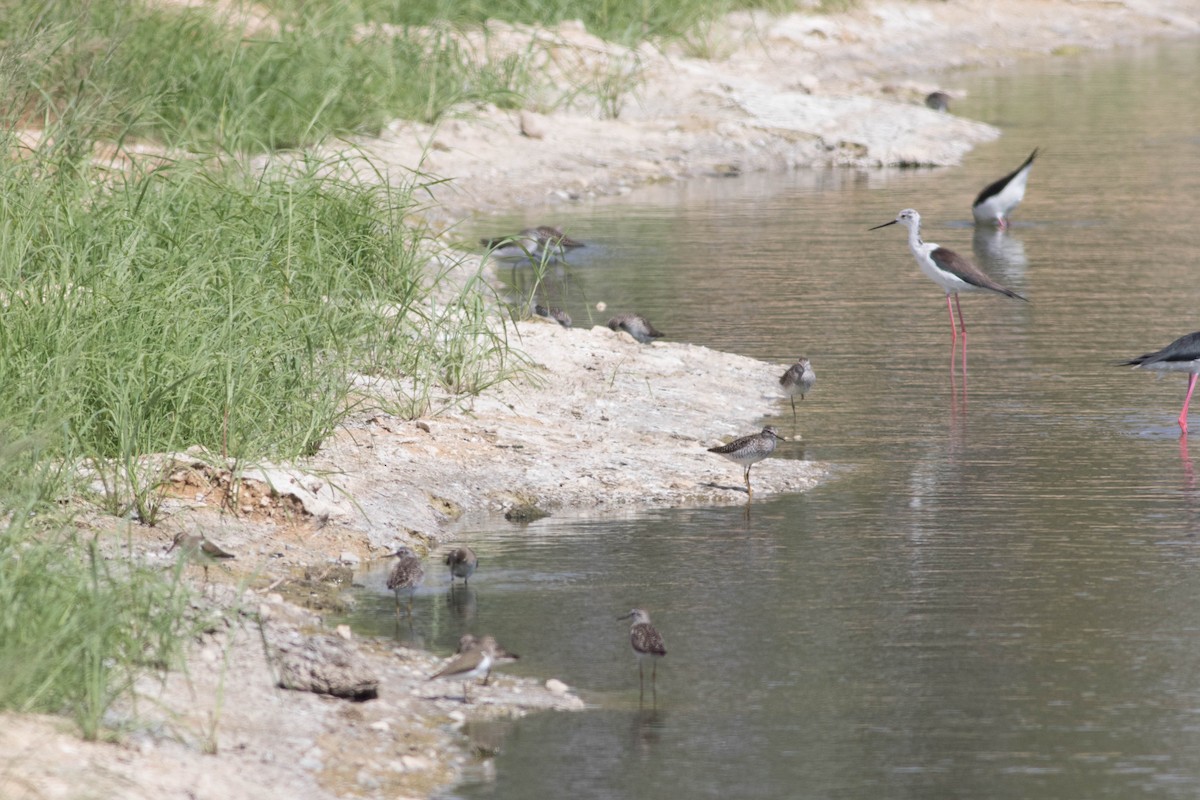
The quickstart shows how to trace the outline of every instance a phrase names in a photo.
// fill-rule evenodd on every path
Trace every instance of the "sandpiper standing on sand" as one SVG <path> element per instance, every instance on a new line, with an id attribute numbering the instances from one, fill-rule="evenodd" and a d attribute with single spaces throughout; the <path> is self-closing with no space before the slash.
<path id="1" fill-rule="evenodd" d="M 432 680 L 442 678 L 459 679 L 463 681 L 463 702 L 469 704 L 469 681 L 481 677 L 485 678 L 485 684 L 492 668 L 502 661 L 514 660 L 519 657 L 499 646 L 494 637 L 488 635 L 476 640 L 471 634 L 465 634 L 460 640 L 460 653 L 454 657 L 440 670 L 428 679 Z"/>
<path id="2" fill-rule="evenodd" d="M 176 534 L 170 546 L 165 552 L 169 553 L 178 548 L 187 559 L 203 567 L 206 584 L 208 579 L 208 569 L 210 565 L 217 564 L 221 561 L 235 559 L 234 555 L 228 552 L 199 534 L 181 532 Z"/>
<path id="3" fill-rule="evenodd" d="M 954 320 L 954 309 L 958 310 L 958 324 L 965 336 L 966 330 L 958 299 L 958 292 L 987 290 L 1025 301 L 1025 297 L 1001 285 L 986 275 L 970 260 L 952 251 L 933 243 L 925 243 L 920 236 L 920 215 L 915 209 L 904 209 L 891 221 L 868 229 L 873 230 L 899 223 L 908 228 L 908 242 L 910 249 L 922 272 L 945 291 L 952 329 L 952 338 L 958 338 Z M 954 298 L 954 308 L 951 308 L 951 294 Z"/>
<path id="4" fill-rule="evenodd" d="M 445 563 L 449 568 L 452 584 L 455 578 L 463 578 L 465 585 L 469 585 L 469 579 L 476 570 L 478 563 L 477 555 L 470 547 L 463 545 L 449 552 L 445 557 Z"/>
<path id="5" fill-rule="evenodd" d="M 656 670 L 657 660 L 666 655 L 663 637 L 651 623 L 649 613 L 643 609 L 634 608 L 627 614 L 617 618 L 619 620 L 632 619 L 630 631 L 630 644 L 638 661 L 639 669 L 640 697 L 644 697 L 644 662 L 648 657 L 652 662 L 652 692 L 656 693 Z"/>
<path id="6" fill-rule="evenodd" d="M 790 366 L 780 379 L 780 384 L 784 391 L 786 396 L 790 398 L 795 421 L 796 416 L 795 397 L 798 393 L 803 401 L 806 393 L 812 389 L 816 379 L 815 373 L 811 366 L 810 360 L 801 356 L 794 365 Z"/>
<path id="7" fill-rule="evenodd" d="M 420 559 L 413 550 L 406 546 L 401 546 L 388 556 L 398 559 L 389 574 L 386 587 L 394 593 L 396 600 L 396 614 L 400 616 L 400 598 L 402 593 L 408 596 L 407 612 L 411 616 L 413 600 L 413 595 L 424 577 L 424 570 Z"/>
<path id="8" fill-rule="evenodd" d="M 654 339 L 662 337 L 663 333 L 656 329 L 650 321 L 641 315 L 633 313 L 625 313 L 612 317 L 607 323 L 607 327 L 614 331 L 623 331 L 627 333 L 640 343 L 645 344 L 651 343 Z"/>
<path id="9" fill-rule="evenodd" d="M 709 448 L 708 452 L 719 454 L 743 466 L 748 498 L 752 496 L 750 480 L 750 470 L 753 464 L 765 459 L 774 451 L 780 437 L 776 429 L 772 426 L 765 426 L 760 433 L 739 438 L 723 446 Z"/>

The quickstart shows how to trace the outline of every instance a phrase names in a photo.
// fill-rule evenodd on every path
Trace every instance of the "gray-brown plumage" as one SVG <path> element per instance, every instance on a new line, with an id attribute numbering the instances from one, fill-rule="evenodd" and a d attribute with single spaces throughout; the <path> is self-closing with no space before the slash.
<path id="1" fill-rule="evenodd" d="M 221 561 L 234 559 L 236 556 L 226 551 L 200 534 L 196 534 L 180 532 L 176 534 L 170 546 L 165 552 L 169 553 L 178 548 L 190 562 L 203 566 L 206 583 L 208 579 L 208 567 Z"/>
<path id="2" fill-rule="evenodd" d="M 629 313 L 624 313 L 613 317 L 607 323 L 607 327 L 615 331 L 623 331 L 627 333 L 640 343 L 645 344 L 651 343 L 655 339 L 664 336 L 662 332 L 656 329 L 651 322 L 639 314 Z"/>
<path id="3" fill-rule="evenodd" d="M 560 228 L 544 225 L 525 229 L 514 235 L 480 239 L 481 244 L 489 250 L 492 256 L 499 259 L 512 260 L 528 259 L 538 261 L 548 258 L 556 258 L 564 254 L 566 250 L 583 247 L 584 243 L 566 236 Z"/>
<path id="4" fill-rule="evenodd" d="M 452 583 L 455 578 L 463 578 L 465 584 L 469 584 L 469 577 L 474 574 L 478 564 L 478 559 L 476 554 L 470 547 L 463 545 L 449 552 L 445 557 L 444 562 L 449 568 Z"/>
<path id="5" fill-rule="evenodd" d="M 389 575 L 386 586 L 395 594 L 397 616 L 400 612 L 400 600 L 401 594 L 408 594 L 407 610 L 411 615 L 413 594 L 423 579 L 424 571 L 420 558 L 409 547 L 402 546 L 388 556 L 398 558 Z"/>
<path id="6" fill-rule="evenodd" d="M 449 678 L 463 680 L 463 694 L 464 702 L 469 703 L 469 680 L 482 677 L 486 686 L 491 669 L 500 663 L 518 659 L 516 655 L 509 652 L 499 645 L 493 636 L 489 635 L 476 639 L 472 634 L 464 634 L 460 639 L 459 653 L 450 660 L 443 668 L 428 679 Z"/>
<path id="7" fill-rule="evenodd" d="M 663 637 L 651 623 L 649 613 L 643 609 L 635 608 L 617 620 L 632 619 L 630 631 L 630 643 L 639 664 L 640 695 L 644 695 L 644 676 L 643 663 L 648 657 L 652 662 L 652 691 L 656 692 L 656 660 L 666 655 L 666 651 Z"/>
<path id="8" fill-rule="evenodd" d="M 569 314 L 560 308 L 554 307 L 549 307 L 538 304 L 534 306 L 534 313 L 539 316 L 556 321 L 563 327 L 569 329 L 572 327 L 573 321 Z"/>
<path id="9" fill-rule="evenodd" d="M 934 91 L 927 95 L 924 102 L 927 107 L 936 111 L 948 112 L 948 106 L 951 98 L 948 94 L 942 91 Z"/>
<path id="10" fill-rule="evenodd" d="M 465 633 L 460 636 L 459 644 L 456 654 L 461 654 L 478 647 L 490 647 L 493 655 L 493 661 L 491 669 L 501 664 L 508 663 L 520 659 L 519 655 L 507 650 L 497 642 L 493 636 L 486 635 L 480 639 L 470 633 Z M 490 667 L 481 685 L 488 685 L 490 678 Z"/>
<path id="11" fill-rule="evenodd" d="M 765 459 L 775 450 L 779 439 L 778 431 L 772 426 L 765 426 L 760 433 L 739 438 L 725 445 L 709 448 L 708 452 L 715 453 L 744 466 L 744 477 L 749 497 L 753 496 L 750 481 L 750 470 L 753 464 Z"/>
<path id="12" fill-rule="evenodd" d="M 799 394 L 802 400 L 815 383 L 816 376 L 808 358 L 800 357 L 794 365 L 790 366 L 780 379 L 780 384 L 784 391 L 791 401 L 794 418 L 796 418 L 795 395 Z"/>

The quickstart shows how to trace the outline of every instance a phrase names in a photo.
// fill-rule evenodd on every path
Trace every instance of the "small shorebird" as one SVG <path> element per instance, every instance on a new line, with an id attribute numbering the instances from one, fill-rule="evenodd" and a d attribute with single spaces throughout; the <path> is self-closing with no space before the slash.
<path id="1" fill-rule="evenodd" d="M 1013 172 L 1001 178 L 984 188 L 973 203 L 972 212 L 977 225 L 995 225 L 1002 230 L 1008 228 L 1008 216 L 1022 200 L 1025 194 L 1029 174 L 1034 160 L 1038 153 L 1037 147 L 1023 164 Z"/>
<path id="2" fill-rule="evenodd" d="M 513 660 L 518 657 L 501 648 L 493 637 L 489 635 L 474 641 L 466 641 L 466 634 L 460 641 L 460 650 L 465 643 L 467 648 L 455 656 L 440 670 L 428 679 L 432 680 L 442 678 L 459 679 L 463 681 L 463 695 L 464 703 L 469 703 L 469 681 L 482 677 L 486 679 L 490 674 L 491 668 L 504 659 Z"/>
<path id="3" fill-rule="evenodd" d="M 614 331 L 623 331 L 627 333 L 640 343 L 645 344 L 651 343 L 655 339 L 665 335 L 656 329 L 651 322 L 639 314 L 631 313 L 624 313 L 613 317 L 607 323 L 607 327 Z"/>
<path id="4" fill-rule="evenodd" d="M 420 559 L 415 552 L 406 546 L 401 546 L 387 557 L 394 557 L 398 559 L 389 574 L 387 582 L 387 588 L 395 593 L 397 617 L 400 613 L 400 598 L 402 593 L 408 595 L 408 612 L 411 616 L 413 600 L 413 595 L 424 577 L 424 570 Z"/>
<path id="5" fill-rule="evenodd" d="M 480 639 L 469 633 L 465 633 L 460 636 L 459 644 L 456 654 L 463 654 L 475 647 L 491 647 L 493 662 L 490 666 L 493 668 L 502 664 L 510 663 L 521 658 L 516 654 L 511 652 L 500 646 L 493 636 L 486 635 Z M 490 667 L 481 685 L 488 685 L 490 678 Z"/>
<path id="6" fill-rule="evenodd" d="M 1145 354 L 1125 362 L 1120 362 L 1120 366 L 1132 366 L 1144 369 L 1164 371 L 1189 372 L 1188 390 L 1178 422 L 1184 436 L 1188 433 L 1187 418 L 1189 405 L 1200 371 L 1200 332 L 1193 332 L 1177 339 L 1159 351 Z"/>
<path id="7" fill-rule="evenodd" d="M 943 112 L 948 112 L 948 108 L 950 97 L 947 93 L 939 90 L 933 92 L 926 96 L 924 102 L 927 107 L 933 110 Z"/>
<path id="8" fill-rule="evenodd" d="M 477 555 L 470 547 L 463 545 L 449 552 L 445 557 L 444 562 L 449 567 L 452 583 L 455 578 L 463 578 L 465 584 L 469 584 L 469 578 L 476 570 L 478 563 Z"/>
<path id="9" fill-rule="evenodd" d="M 555 321 L 563 327 L 569 329 L 572 327 L 572 319 L 568 313 L 561 309 L 556 307 L 547 307 L 539 304 L 534 306 L 534 313 L 539 316 L 550 319 Z"/>
<path id="10" fill-rule="evenodd" d="M 898 223 L 903 224 L 908 230 L 908 242 L 910 249 L 922 272 L 945 291 L 952 330 L 952 337 L 957 338 L 953 310 L 949 299 L 954 296 L 954 305 L 958 311 L 958 323 L 965 336 L 966 329 L 958 299 L 959 292 L 967 291 L 990 290 L 1016 299 L 1027 300 L 1023 296 L 1001 285 L 986 275 L 969 259 L 936 244 L 923 242 L 920 235 L 920 215 L 915 209 L 904 209 L 894 220 L 868 229 L 874 230 Z"/>
<path id="11" fill-rule="evenodd" d="M 739 438 L 723 446 L 709 448 L 708 452 L 716 453 L 744 466 L 744 475 L 749 498 L 752 496 L 750 481 L 750 470 L 753 464 L 765 459 L 775 450 L 779 437 L 777 430 L 771 426 L 767 426 L 759 433 Z"/>
<path id="12" fill-rule="evenodd" d="M 556 258 L 564 254 L 566 250 L 583 247 L 584 243 L 566 236 L 560 228 L 545 225 L 521 230 L 518 234 L 508 236 L 480 239 L 481 244 L 487 248 L 492 257 L 503 260 L 515 260 L 526 259 L 538 261 L 548 258 Z"/>
<path id="13" fill-rule="evenodd" d="M 652 690 L 656 695 L 656 660 L 666 655 L 663 637 L 651 623 L 648 612 L 639 608 L 634 608 L 628 614 L 618 617 L 618 621 L 632 618 L 630 633 L 630 642 L 639 666 L 640 697 L 644 695 L 644 661 L 649 657 L 652 661 Z"/>
<path id="14" fill-rule="evenodd" d="M 815 373 L 811 366 L 810 360 L 801 356 L 781 377 L 779 382 L 784 391 L 786 396 L 790 398 L 795 421 L 796 415 L 796 409 L 794 399 L 798 393 L 803 401 L 806 393 L 810 391 L 815 383 L 816 378 Z"/>
<path id="15" fill-rule="evenodd" d="M 170 546 L 165 552 L 169 553 L 178 548 L 188 560 L 203 566 L 206 584 L 208 579 L 208 569 L 210 565 L 217 564 L 221 561 L 235 559 L 234 555 L 228 552 L 199 534 L 181 532 L 176 534 Z"/>

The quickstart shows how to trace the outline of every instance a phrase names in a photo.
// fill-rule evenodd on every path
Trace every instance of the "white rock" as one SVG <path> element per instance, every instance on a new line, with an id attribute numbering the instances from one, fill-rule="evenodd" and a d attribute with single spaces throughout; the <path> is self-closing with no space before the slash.
<path id="1" fill-rule="evenodd" d="M 569 692 L 569 686 L 563 682 L 557 679 L 551 678 L 545 682 L 545 688 L 551 693 L 557 695 L 562 695 Z"/>

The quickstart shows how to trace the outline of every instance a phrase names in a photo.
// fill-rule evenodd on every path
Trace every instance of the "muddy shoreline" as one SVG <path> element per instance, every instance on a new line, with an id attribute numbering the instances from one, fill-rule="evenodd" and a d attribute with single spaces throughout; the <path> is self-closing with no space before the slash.
<path id="1" fill-rule="evenodd" d="M 442 578 L 438 554 L 464 517 L 532 508 L 552 513 L 603 514 L 631 509 L 746 502 L 740 469 L 704 449 L 748 432 L 787 405 L 776 382 L 785 367 L 674 341 L 643 345 L 606 328 L 568 329 L 537 319 L 508 327 L 508 339 L 527 361 L 519 379 L 441 414 L 410 422 L 378 408 L 360 413 L 310 461 L 251 470 L 237 483 L 208 453 L 171 456 L 172 495 L 154 529 L 92 514 L 78 524 L 103 538 L 108 556 L 170 568 L 166 547 L 177 531 L 201 531 L 239 557 L 198 593 L 197 614 L 220 611 L 220 621 L 191 645 L 188 673 L 142 683 L 139 707 L 117 709 L 109 720 L 121 734 L 111 743 L 82 743 L 62 719 L 9 714 L 0 728 L 0 797 L 238 798 L 429 797 L 473 768 L 485 771 L 496 744 L 471 731 L 479 719 L 507 719 L 542 709 L 582 709 L 587 696 L 557 684 L 501 676 L 466 706 L 455 686 L 426 680 L 446 657 L 332 632 L 323 617 L 341 601 L 347 571 L 359 576 L 394 544 L 406 543 L 427 554 L 427 573 Z M 972 0 L 963 3 L 873 2 L 839 15 L 735 15 L 705 44 L 711 59 L 688 58 L 677 48 L 619 49 L 569 24 L 550 31 L 495 25 L 487 47 L 518 48 L 541 36 L 562 65 L 635 65 L 640 88 L 610 120 L 598 99 L 545 115 L 480 109 L 436 127 L 397 122 L 381 138 L 352 142 L 358 152 L 401 180 L 415 169 L 451 180 L 436 187 L 425 217 L 437 230 L 478 214 L 628 193 L 645 184 L 704 176 L 833 165 L 954 164 L 974 145 L 1001 135 L 989 125 L 927 110 L 919 101 L 932 89 L 956 91 L 953 71 L 1200 34 L 1200 2 L 1088 2 L 1021 0 L 999 5 Z M 363 703 L 277 687 L 280 651 L 313 639 L 341 639 L 377 683 L 378 698 Z M 773 458 L 754 468 L 755 495 L 807 490 L 828 476 L 828 466 L 803 460 L 803 422 Z"/>

